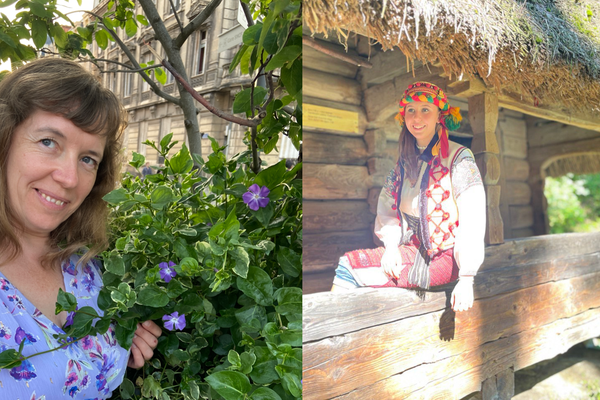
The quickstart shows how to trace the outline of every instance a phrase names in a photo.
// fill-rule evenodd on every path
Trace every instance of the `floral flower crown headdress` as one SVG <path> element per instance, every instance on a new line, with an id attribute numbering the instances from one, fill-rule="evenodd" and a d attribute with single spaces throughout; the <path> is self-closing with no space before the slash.
<path id="1" fill-rule="evenodd" d="M 462 118 L 459 107 L 450 107 L 446 94 L 440 88 L 433 84 L 426 82 L 418 82 L 409 85 L 402 98 L 399 102 L 399 111 L 395 118 L 399 122 L 401 127 L 404 126 L 405 106 L 414 102 L 428 102 L 438 107 L 441 113 L 440 122 L 442 128 L 440 133 L 438 143 L 432 148 L 432 155 L 436 156 L 441 152 L 442 158 L 447 158 L 449 152 L 448 133 L 449 129 L 453 131 L 459 128 Z"/>

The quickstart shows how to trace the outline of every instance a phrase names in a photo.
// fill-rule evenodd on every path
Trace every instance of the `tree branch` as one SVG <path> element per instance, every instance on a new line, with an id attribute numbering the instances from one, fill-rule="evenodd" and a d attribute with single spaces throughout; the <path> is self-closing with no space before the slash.
<path id="1" fill-rule="evenodd" d="M 212 0 L 210 4 L 207 5 L 203 11 L 199 14 L 189 23 L 184 27 L 182 31 L 173 41 L 173 46 L 179 49 L 185 42 L 189 36 L 199 28 L 214 11 L 220 4 L 223 0 Z"/>
<path id="2" fill-rule="evenodd" d="M 260 113 L 256 118 L 250 120 L 242 118 L 226 113 L 219 109 L 213 106 L 199 93 L 172 67 L 168 61 L 163 59 L 162 64 L 165 68 L 171 72 L 174 77 L 192 97 L 202 104 L 210 112 L 219 117 L 228 121 L 236 123 L 243 126 L 256 127 L 264 117 L 264 112 Z M 150 50 L 155 53 L 154 49 Z M 154 55 L 158 57 L 158 54 Z"/>
<path id="3" fill-rule="evenodd" d="M 249 26 L 250 26 L 254 25 L 254 21 L 253 21 L 251 13 L 249 9 L 249 6 L 241 0 L 240 0 L 240 4 L 241 6 L 247 21 L 248 25 Z"/>
<path id="4" fill-rule="evenodd" d="M 102 17 L 92 12 L 86 11 L 87 13 L 96 17 L 104 28 L 108 31 L 115 40 L 121 49 L 127 56 L 136 70 L 142 69 L 135 57 L 128 48 L 119 37 L 113 29 L 106 27 L 102 21 Z M 170 95 L 162 91 L 158 86 L 148 75 L 144 73 L 140 73 L 140 76 L 149 84 L 152 89 L 154 93 L 168 101 L 180 106 L 180 99 Z"/>
<path id="5" fill-rule="evenodd" d="M 169 2 L 173 11 L 175 18 L 181 31 L 183 32 L 183 26 L 181 22 L 177 13 L 178 13 L 178 10 L 176 10 L 174 5 L 173 0 L 169 0 Z"/>

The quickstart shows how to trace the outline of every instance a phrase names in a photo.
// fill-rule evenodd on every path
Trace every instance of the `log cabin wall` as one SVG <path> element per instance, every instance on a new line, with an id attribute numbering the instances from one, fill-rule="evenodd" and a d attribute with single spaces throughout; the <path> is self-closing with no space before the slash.
<path id="1" fill-rule="evenodd" d="M 370 190 L 376 182 L 369 172 L 368 161 L 372 158 L 364 138 L 367 126 L 365 113 L 362 107 L 362 90 L 356 78 L 358 67 L 304 46 L 303 84 L 305 116 L 314 118 L 314 113 L 309 116 L 311 106 L 319 107 L 320 115 L 326 118 L 328 113 L 334 122 L 347 115 L 349 120 L 357 120 L 357 130 L 342 126 L 314 127 L 306 117 L 304 121 L 303 156 L 303 207 L 304 211 L 303 226 L 303 250 L 304 292 L 308 293 L 330 290 L 338 258 L 346 251 L 373 246 L 371 227 L 374 216 L 369 210 L 368 198 Z M 322 41 L 318 42 L 336 52 L 345 53 L 343 46 Z M 349 49 L 347 54 L 357 54 L 353 49 Z"/>

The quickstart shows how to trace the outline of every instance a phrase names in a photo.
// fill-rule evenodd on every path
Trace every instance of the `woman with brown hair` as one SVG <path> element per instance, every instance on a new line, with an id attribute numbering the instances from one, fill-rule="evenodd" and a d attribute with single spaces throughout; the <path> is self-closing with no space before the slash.
<path id="1" fill-rule="evenodd" d="M 94 257 L 107 246 L 107 207 L 102 197 L 113 189 L 119 177 L 120 162 L 119 157 L 121 134 L 126 124 L 123 109 L 115 95 L 102 87 L 95 77 L 73 62 L 58 58 L 44 58 L 30 63 L 7 75 L 0 83 L 0 229 L 0 336 L 0 351 L 22 347 L 23 356 L 38 355 L 23 360 L 18 367 L 0 370 L 1 398 L 12 399 L 108 398 L 122 380 L 126 365 L 138 368 L 151 356 L 162 330 L 150 320 L 138 327 L 130 355 L 116 343 L 114 327 L 110 327 L 105 335 L 88 336 L 65 346 L 54 338 L 53 334 L 62 333 L 69 316 L 65 311 L 55 315 L 55 305 L 59 289 L 74 294 L 80 307 L 91 306 L 100 314 L 96 299 L 102 285 L 99 264 Z"/>
<path id="2" fill-rule="evenodd" d="M 425 82 L 417 82 L 409 86 L 400 102 L 400 109 L 397 118 L 402 128 L 400 139 L 400 153 L 397 165 L 390 173 L 379 198 L 374 232 L 385 246 L 375 249 L 357 250 L 341 256 L 332 290 L 351 289 L 363 286 L 380 287 L 429 288 L 459 280 L 452 294 L 451 305 L 455 311 L 469 310 L 473 303 L 473 278 L 484 259 L 485 209 L 485 192 L 472 152 L 467 148 L 448 140 L 448 130 L 457 130 L 461 118 L 458 108 L 450 107 L 446 94 L 435 85 Z"/>

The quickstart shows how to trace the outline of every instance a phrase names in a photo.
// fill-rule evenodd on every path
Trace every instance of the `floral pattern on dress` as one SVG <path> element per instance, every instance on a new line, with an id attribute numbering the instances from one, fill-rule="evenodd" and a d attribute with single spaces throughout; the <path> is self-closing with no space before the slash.
<path id="1" fill-rule="evenodd" d="M 0 352 L 10 349 L 17 350 L 22 343 L 24 357 L 34 356 L 22 361 L 20 365 L 9 370 L 0 370 L 0 379 L 3 385 L 0 398 L 17 398 L 33 400 L 47 400 L 50 395 L 52 399 L 99 400 L 108 398 L 122 381 L 128 358 L 128 352 L 117 344 L 114 326 L 110 326 L 105 335 L 87 336 L 80 339 L 68 338 L 66 342 L 55 339 L 54 334 L 64 334 L 63 329 L 52 322 L 25 298 L 0 272 L 0 300 L 6 308 L 0 307 Z M 77 266 L 78 256 L 74 256 L 62 264 L 62 269 L 66 291 L 75 295 L 79 307 L 91 306 L 101 315 L 102 311 L 97 307 L 97 297 L 102 285 L 100 266 L 95 261 L 83 266 Z M 37 355 L 51 349 L 57 350 Z"/>

